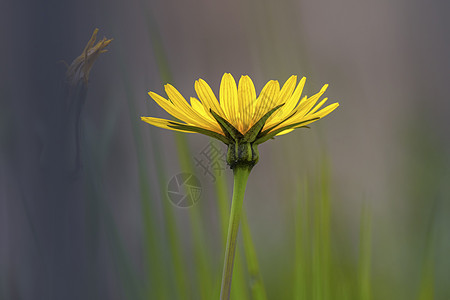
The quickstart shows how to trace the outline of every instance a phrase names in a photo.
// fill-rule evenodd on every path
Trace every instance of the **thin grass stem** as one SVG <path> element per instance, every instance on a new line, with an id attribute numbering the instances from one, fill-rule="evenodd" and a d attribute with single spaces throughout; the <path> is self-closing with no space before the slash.
<path id="1" fill-rule="evenodd" d="M 259 266 L 254 245 L 252 239 L 250 229 L 247 220 L 246 214 L 244 208 L 242 215 L 242 232 L 244 245 L 244 249 L 247 263 L 248 271 L 250 278 L 250 288 L 251 286 L 252 299 L 257 300 L 266 300 L 267 298 L 266 292 L 264 286 L 260 272 Z"/>

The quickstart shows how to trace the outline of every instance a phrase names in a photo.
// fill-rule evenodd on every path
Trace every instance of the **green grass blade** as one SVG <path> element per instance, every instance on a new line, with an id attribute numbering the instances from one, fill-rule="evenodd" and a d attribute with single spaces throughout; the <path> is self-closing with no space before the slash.
<path id="1" fill-rule="evenodd" d="M 371 298 L 371 236 L 371 215 L 369 209 L 365 206 L 364 206 L 361 214 L 360 231 L 359 263 L 358 281 L 359 289 L 359 299 L 364 300 L 370 300 Z"/>
<path id="2" fill-rule="evenodd" d="M 164 219 L 164 228 L 169 244 L 170 258 L 169 260 L 174 270 L 175 282 L 174 289 L 178 299 L 183 299 L 192 294 L 188 284 L 188 275 L 185 263 L 183 260 L 180 250 L 182 248 L 179 237 L 179 233 L 176 226 L 176 222 L 173 211 L 174 207 L 170 204 L 166 193 L 162 193 L 163 198 L 162 200 L 162 204 Z M 153 146 L 153 151 L 157 169 L 157 175 L 160 190 L 162 191 L 166 190 L 167 178 L 163 163 L 159 141 L 155 135 L 150 134 L 150 139 Z"/>
<path id="3" fill-rule="evenodd" d="M 111 211 L 109 207 L 105 202 L 101 188 L 101 184 L 97 180 L 101 177 L 99 173 L 102 169 L 103 155 L 101 155 L 97 148 L 86 148 L 84 157 L 86 174 L 86 184 L 88 203 L 88 216 L 92 216 L 92 211 L 97 211 L 101 213 L 100 217 L 104 223 L 107 240 L 110 244 L 111 253 L 117 268 L 120 281 L 124 294 L 127 299 L 146 299 L 143 295 L 140 283 L 136 275 L 137 273 L 132 264 L 119 233 Z M 86 145 L 94 145 L 94 142 L 87 142 Z"/>
<path id="4" fill-rule="evenodd" d="M 322 263 L 321 268 L 321 281 L 323 285 L 322 289 L 323 299 L 328 299 L 333 298 L 330 292 L 331 285 L 330 284 L 331 258 L 331 217 L 330 194 L 330 188 L 329 177 L 330 179 L 329 165 L 326 157 L 324 154 L 321 160 L 322 162 L 320 178 L 320 189 L 319 193 L 321 198 L 320 203 L 320 229 L 319 227 L 321 244 L 319 249 Z"/>
<path id="5" fill-rule="evenodd" d="M 193 238 L 194 258 L 196 270 L 195 271 L 197 282 L 197 286 L 200 293 L 200 299 L 209 300 L 214 293 L 212 279 L 213 278 L 211 269 L 210 246 L 205 239 L 205 228 L 199 205 L 197 205 L 190 208 L 189 211 L 190 229 Z M 186 136 L 182 134 L 175 133 L 178 157 L 182 170 L 186 171 L 192 174 L 196 173 L 192 160 L 193 155 L 192 155 L 187 143 Z"/>
<path id="6" fill-rule="evenodd" d="M 202 217 L 199 206 L 195 206 L 189 209 L 190 228 L 193 238 L 194 258 L 196 270 L 195 271 L 198 290 L 200 295 L 200 299 L 209 299 L 213 293 L 211 278 L 212 278 L 211 265 L 209 255 L 209 246 L 205 240 L 204 227 Z M 143 2 L 141 2 L 147 24 L 148 32 L 156 58 L 157 63 L 160 76 L 163 82 L 173 82 L 169 66 L 167 57 L 165 53 L 161 37 L 153 18 Z M 182 170 L 190 173 L 195 174 L 195 168 L 192 162 L 192 157 L 185 134 L 175 133 L 175 138 L 179 162 Z"/>
<path id="7" fill-rule="evenodd" d="M 156 297 L 163 299 L 167 297 L 168 287 L 168 282 L 165 278 L 167 275 L 166 269 L 163 264 L 163 255 L 161 250 L 162 240 L 161 236 L 157 229 L 156 220 L 154 217 L 156 210 L 149 186 L 150 181 L 147 168 L 147 156 L 145 155 L 144 146 L 142 140 L 142 134 L 139 125 L 140 120 L 134 103 L 135 99 L 132 87 L 128 80 L 127 73 L 123 63 L 121 66 L 122 74 L 130 117 L 133 136 L 135 145 L 137 160 L 138 175 L 140 194 L 142 217 L 144 228 L 144 246 L 148 254 L 145 258 L 145 267 L 149 280 L 147 287 L 147 295 L 156 295 Z"/>
<path id="8" fill-rule="evenodd" d="M 308 294 L 309 287 L 308 280 L 308 271 L 310 267 L 310 261 L 308 253 L 307 245 L 309 245 L 309 223 L 308 186 L 306 178 L 301 186 L 301 190 L 299 194 L 298 200 L 295 204 L 295 256 L 294 261 L 295 267 L 294 282 L 293 295 L 295 300 L 305 300 L 309 299 Z"/>
<path id="9" fill-rule="evenodd" d="M 242 214 L 241 225 L 242 223 L 242 234 L 244 245 L 245 256 L 249 275 L 250 287 L 253 300 L 266 300 L 267 297 L 262 278 L 260 271 L 256 253 L 248 223 L 247 217 L 244 210 Z"/>
<path id="10" fill-rule="evenodd" d="M 436 266 L 435 268 L 436 261 L 435 257 L 436 233 L 436 225 L 438 218 L 439 220 L 438 213 L 440 204 L 438 200 L 434 200 L 433 207 L 432 211 L 429 218 L 425 245 L 425 249 L 423 257 L 423 263 L 419 288 L 418 300 L 424 300 L 435 299 L 435 278 Z"/>

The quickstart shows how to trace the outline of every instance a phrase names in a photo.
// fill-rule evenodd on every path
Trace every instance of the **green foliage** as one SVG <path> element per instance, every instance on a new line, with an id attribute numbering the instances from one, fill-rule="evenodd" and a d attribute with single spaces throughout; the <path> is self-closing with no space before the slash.
<path id="1" fill-rule="evenodd" d="M 103 169 L 105 163 L 102 155 L 108 147 L 109 139 L 103 140 L 101 149 L 88 149 L 89 168 L 87 183 L 90 204 L 89 227 L 99 227 L 98 218 L 103 222 L 121 286 L 124 299 L 140 299 L 207 300 L 219 298 L 222 266 L 230 209 L 230 184 L 223 175 L 215 174 L 218 179 L 207 188 L 212 188 L 214 197 L 208 200 L 208 208 L 198 205 L 183 211 L 184 221 L 180 220 L 180 209 L 171 205 L 165 192 L 169 177 L 161 143 L 156 133 L 161 129 L 148 128 L 141 130 L 139 116 L 146 114 L 136 109 L 138 100 L 128 79 L 126 69 L 122 68 L 123 80 L 126 93 L 136 158 L 136 166 L 140 203 L 142 234 L 142 256 L 138 263 L 127 249 L 125 239 L 121 234 L 101 188 L 98 171 Z M 286 203 L 293 210 L 283 220 L 292 230 L 283 233 L 280 244 L 276 248 L 268 247 L 259 236 L 277 234 L 273 231 L 261 232 L 243 210 L 240 238 L 238 242 L 230 299 L 243 300 L 285 299 L 306 300 L 347 300 L 398 299 L 399 290 L 411 287 L 399 283 L 395 275 L 377 270 L 374 261 L 374 215 L 369 206 L 364 204 L 362 210 L 356 209 L 361 221 L 354 237 L 340 226 L 342 220 L 335 213 L 335 208 L 345 202 L 335 191 L 330 180 L 330 166 L 326 159 L 322 159 L 317 173 L 306 173 L 300 181 L 283 174 L 283 179 L 289 178 L 288 186 L 299 186 L 298 193 L 292 193 L 293 188 L 275 200 Z M 421 267 L 416 280 L 407 280 L 410 286 L 413 281 L 415 299 L 426 300 L 435 298 L 435 261 L 433 257 L 436 240 L 435 234 L 431 228 L 424 246 L 425 254 L 413 256 Z M 149 32 L 162 82 L 172 82 L 172 78 L 160 37 L 151 15 L 146 10 Z M 179 170 L 196 173 L 192 153 L 185 135 L 174 133 Z M 433 180 L 425 181 L 422 173 L 435 171 L 439 167 L 427 163 L 417 166 L 415 194 L 423 193 L 428 194 L 435 192 Z M 274 136 L 259 136 L 258 143 Z M 289 262 L 287 266 L 276 268 L 283 260 Z M 247 190 L 258 189 L 255 185 L 249 184 Z M 299 123 L 276 132 L 303 125 Z M 148 168 L 150 162 L 154 163 L 155 169 Z M 111 125 L 105 125 L 106 131 L 110 132 Z M 273 188 L 279 188 L 273 179 Z M 260 133 L 259 127 L 252 134 Z M 272 179 L 279 175 L 269 174 Z M 433 170 L 422 170 L 431 166 Z M 426 206 L 422 203 L 416 207 Z"/>
<path id="2" fill-rule="evenodd" d="M 176 216 L 179 209 L 171 204 L 164 193 L 168 179 L 160 143 L 155 134 L 142 132 L 137 125 L 133 125 L 136 149 L 139 195 L 141 204 L 143 265 L 136 265 L 131 253 L 127 252 L 127 247 L 101 190 L 101 184 L 95 181 L 100 177 L 98 173 L 105 165 L 101 152 L 108 148 L 107 138 L 99 143 L 101 147 L 97 149 L 88 149 L 86 157 L 89 198 L 89 227 L 95 227 L 98 215 L 103 220 L 121 284 L 124 299 L 218 299 L 220 288 L 220 275 L 230 207 L 229 184 L 224 176 L 216 173 L 217 181 L 209 186 L 214 190 L 211 209 L 205 210 L 198 205 L 185 210 L 188 224 L 181 225 Z M 396 295 L 390 288 L 396 284 L 389 281 L 391 274 L 385 274 L 382 281 L 374 274 L 373 259 L 372 211 L 368 205 L 364 205 L 360 213 L 359 240 L 356 247 L 351 239 L 341 238 L 345 234 L 339 226 L 333 226 L 337 221 L 333 208 L 341 204 L 342 199 L 336 199 L 330 180 L 330 167 L 323 157 L 318 173 L 305 175 L 302 181 L 292 180 L 289 185 L 298 186 L 298 192 L 288 199 L 284 199 L 292 208 L 292 218 L 286 217 L 287 225 L 291 222 L 293 230 L 286 233 L 285 241 L 275 249 L 265 247 L 264 241 L 255 243 L 251 228 L 256 228 L 243 212 L 241 227 L 241 238 L 238 243 L 233 279 L 231 299 L 253 300 L 266 299 L 326 300 L 354 299 L 358 300 L 381 299 L 378 295 Z M 426 250 L 421 260 L 422 271 L 414 293 L 419 300 L 435 299 L 434 245 L 436 240 L 432 221 L 428 235 L 429 239 L 425 246 Z M 180 168 L 195 173 L 191 152 L 184 135 L 176 135 Z M 260 260 L 273 250 L 291 254 L 289 267 L 272 271 L 272 265 L 278 265 L 277 261 Z M 207 223 L 211 214 L 217 215 L 217 226 L 211 226 Z M 147 160 L 155 161 L 156 169 L 146 169 Z M 134 104 L 130 103 L 130 116 L 137 115 Z M 143 141 L 147 137 L 151 144 L 151 152 Z M 150 178 L 150 171 L 156 175 L 156 186 Z M 292 252 L 282 250 L 293 245 Z M 283 260 L 275 252 L 270 256 Z M 190 241 L 186 242 L 182 236 L 190 236 Z M 128 101 L 135 101 L 131 92 Z M 193 251 L 184 251 L 188 245 Z M 246 188 L 255 189 L 251 184 Z M 211 235 L 218 238 L 210 240 Z"/>

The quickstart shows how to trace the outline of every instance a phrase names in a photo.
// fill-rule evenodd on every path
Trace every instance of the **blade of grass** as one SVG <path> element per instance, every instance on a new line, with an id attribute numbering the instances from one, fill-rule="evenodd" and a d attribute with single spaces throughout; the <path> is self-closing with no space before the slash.
<path id="1" fill-rule="evenodd" d="M 204 228 L 200 211 L 198 206 L 189 209 L 189 216 L 193 241 L 196 271 L 197 285 L 201 299 L 209 300 L 213 292 L 211 278 L 212 278 L 211 265 L 209 257 L 209 248 L 205 240 Z M 167 58 L 163 46 L 162 40 L 152 16 L 145 6 L 143 2 L 141 2 L 146 18 L 148 31 L 150 39 L 155 54 L 160 76 L 163 82 L 173 82 Z M 175 132 L 175 138 L 177 147 L 178 158 L 182 169 L 194 175 L 195 169 L 192 160 L 192 156 L 187 141 L 186 136 Z"/>
<path id="2" fill-rule="evenodd" d="M 315 189 L 314 214 L 314 226 L 313 230 L 314 234 L 313 243 L 313 288 L 313 299 L 318 300 L 328 299 L 329 279 L 329 274 L 328 270 L 329 264 L 329 231 L 330 223 L 329 225 L 330 212 L 327 183 L 322 168 L 322 172 L 319 184 Z"/>
<path id="3" fill-rule="evenodd" d="M 147 278 L 143 279 L 143 283 L 146 287 L 145 298 L 159 298 L 164 299 L 168 296 L 167 293 L 173 289 L 168 288 L 167 269 L 164 265 L 164 254 L 161 250 L 162 244 L 162 240 L 157 228 L 156 217 L 158 214 L 156 208 L 151 204 L 154 203 L 149 186 L 150 180 L 146 168 L 147 162 L 142 141 L 142 135 L 139 128 L 140 119 L 138 117 L 134 102 L 134 96 L 132 87 L 128 79 L 126 65 L 119 51 L 119 69 L 121 73 L 127 99 L 128 110 L 130 117 L 132 133 L 136 151 L 140 195 L 144 237 L 144 242 L 145 254 L 144 259 L 145 265 L 144 267 Z M 111 27 L 114 27 L 116 23 L 112 22 Z"/>
<path id="4" fill-rule="evenodd" d="M 194 256 L 196 271 L 197 284 L 200 294 L 201 299 L 209 300 L 214 292 L 212 288 L 212 278 L 210 252 L 210 246 L 206 243 L 204 230 L 203 219 L 201 215 L 200 206 L 198 205 L 190 208 L 189 213 L 190 227 L 193 238 Z M 189 149 L 185 135 L 175 133 L 178 157 L 182 169 L 192 174 L 196 173 L 195 172 L 190 149 Z"/>
<path id="5" fill-rule="evenodd" d="M 299 192 L 298 201 L 296 202 L 295 227 L 295 259 L 294 257 L 295 266 L 293 298 L 297 300 L 305 300 L 309 299 L 308 294 L 309 287 L 308 280 L 309 259 L 308 255 L 307 246 L 309 243 L 308 235 L 309 229 L 309 223 L 308 186 L 306 176 Z"/>
<path id="6" fill-rule="evenodd" d="M 101 214 L 102 219 L 105 225 L 105 230 L 108 242 L 111 243 L 110 248 L 114 263 L 116 264 L 120 281 L 123 287 L 123 291 L 127 299 L 145 299 L 141 289 L 139 288 L 140 284 L 136 276 L 137 273 L 132 264 L 122 241 L 112 214 L 109 207 L 105 202 L 101 188 L 101 184 L 97 182 L 98 178 L 102 178 L 99 173 L 102 168 L 103 155 L 99 155 L 98 149 L 84 147 L 86 151 L 83 157 L 85 161 L 86 179 L 85 183 L 87 188 L 88 210 L 91 211 L 92 205 L 95 205 L 94 209 L 98 210 Z M 85 145 L 95 145 L 96 143 L 89 141 L 89 131 L 86 131 L 86 139 L 88 139 Z"/>
<path id="7" fill-rule="evenodd" d="M 255 249 L 251 235 L 250 229 L 248 223 L 247 217 L 244 210 L 242 214 L 241 224 L 242 228 L 242 236 L 244 244 L 244 248 L 248 271 L 250 278 L 250 287 L 253 300 L 263 300 L 267 299 L 267 297 L 259 267 Z"/>
<path id="8" fill-rule="evenodd" d="M 371 275 L 370 277 L 371 269 L 371 216 L 369 208 L 365 205 L 362 210 L 361 214 L 360 231 L 359 263 L 358 281 L 359 289 L 359 299 L 364 300 L 371 300 Z"/>
<path id="9" fill-rule="evenodd" d="M 321 204 L 320 207 L 320 232 L 321 246 L 319 249 L 322 258 L 321 273 L 321 281 L 323 285 L 323 299 L 329 299 L 333 297 L 329 294 L 330 289 L 330 282 L 331 256 L 330 233 L 331 223 L 330 225 L 331 219 L 330 195 L 329 186 L 329 164 L 326 156 L 322 155 L 321 163 L 320 186 Z"/>
<path id="10" fill-rule="evenodd" d="M 173 266 L 175 275 L 175 284 L 174 288 L 177 295 L 177 299 L 182 299 L 188 297 L 191 293 L 187 280 L 188 276 L 187 270 L 180 251 L 182 248 L 179 237 L 179 233 L 176 227 L 176 221 L 174 216 L 173 207 L 170 203 L 166 193 L 162 193 L 163 195 L 162 204 L 165 223 L 165 230 L 169 243 L 169 249 L 171 256 L 170 260 Z M 153 151 L 157 169 L 159 187 L 162 192 L 166 189 L 167 178 L 162 158 L 159 140 L 156 135 L 150 133 L 150 139 L 153 146 Z"/>
<path id="11" fill-rule="evenodd" d="M 432 256 L 428 252 L 424 261 L 421 275 L 421 279 L 419 287 L 419 291 L 418 300 L 424 300 L 435 299 L 435 281 L 434 274 L 435 270 L 434 266 L 435 262 Z"/>
<path id="12" fill-rule="evenodd" d="M 423 262 L 420 284 L 419 285 L 418 300 L 422 300 L 435 299 L 435 250 L 436 228 L 436 223 L 438 219 L 439 204 L 441 204 L 439 200 L 434 200 L 432 212 L 429 217 L 428 224 Z"/>
<path id="13" fill-rule="evenodd" d="M 166 286 L 168 282 L 165 278 L 167 272 L 162 263 L 161 237 L 156 228 L 156 221 L 151 212 L 156 210 L 152 204 L 152 198 L 149 186 L 150 181 L 147 171 L 147 157 L 144 153 L 144 146 L 142 142 L 142 135 L 138 123 L 140 121 L 134 102 L 135 97 L 133 91 L 126 75 L 127 73 L 123 63 L 121 66 L 121 72 L 126 94 L 130 117 L 137 158 L 138 177 L 139 183 L 142 217 L 144 224 L 144 243 L 146 251 L 149 255 L 145 258 L 147 274 L 149 278 L 147 293 L 149 296 L 155 293 L 158 299 L 166 299 L 167 293 L 170 289 Z"/>

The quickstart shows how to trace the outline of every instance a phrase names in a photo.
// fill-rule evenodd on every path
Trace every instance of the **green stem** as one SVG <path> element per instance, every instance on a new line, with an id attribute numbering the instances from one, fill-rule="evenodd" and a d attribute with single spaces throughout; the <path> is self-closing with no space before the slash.
<path id="1" fill-rule="evenodd" d="M 230 300 L 230 292 L 232 277 L 234 258 L 235 256 L 236 244 L 242 207 L 246 186 L 247 180 L 251 170 L 251 168 L 243 166 L 244 167 L 236 166 L 234 169 L 234 185 L 231 209 L 228 230 L 223 273 L 222 278 L 221 293 L 220 300 Z"/>

